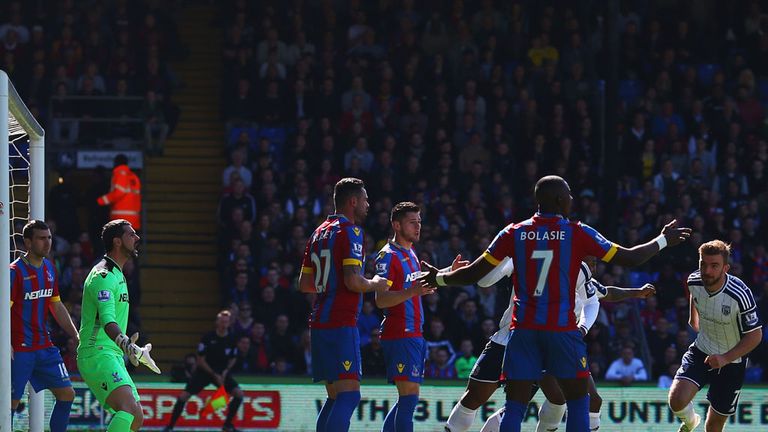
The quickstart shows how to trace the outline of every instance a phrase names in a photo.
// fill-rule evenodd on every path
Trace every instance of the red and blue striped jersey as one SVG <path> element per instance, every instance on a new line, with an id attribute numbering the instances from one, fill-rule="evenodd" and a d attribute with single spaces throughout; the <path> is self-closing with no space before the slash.
<path id="1" fill-rule="evenodd" d="M 420 273 L 420 264 L 414 249 L 406 249 L 390 240 L 380 251 L 376 260 L 376 274 L 388 280 L 390 285 L 390 291 L 400 291 L 410 288 L 413 283 Z M 385 317 L 381 324 L 381 340 L 417 337 L 422 337 L 423 311 L 420 296 L 414 296 L 399 304 L 384 309 Z"/>
<path id="2" fill-rule="evenodd" d="M 17 259 L 10 264 L 11 286 L 11 332 L 12 346 L 15 351 L 35 351 L 53 346 L 47 324 L 48 313 L 52 302 L 60 302 L 57 273 L 54 266 L 48 259 L 44 258 L 40 267 L 35 267 L 22 257 Z"/>
<path id="3" fill-rule="evenodd" d="M 310 275 L 314 275 L 314 284 L 318 294 L 314 303 L 309 324 L 311 328 L 324 328 L 355 327 L 362 304 L 362 294 L 350 290 L 344 285 L 343 266 L 352 265 L 363 267 L 363 253 L 364 249 L 362 229 L 352 223 L 342 215 L 330 215 L 313 233 L 308 242 L 304 254 L 301 272 Z"/>
<path id="4" fill-rule="evenodd" d="M 523 222 L 509 225 L 499 232 L 483 256 L 493 265 L 498 265 L 505 257 L 511 257 L 514 264 L 512 279 L 515 291 L 510 329 L 520 328 L 555 331 L 568 331 L 577 329 L 574 311 L 576 286 L 581 262 L 587 256 L 595 256 L 608 263 L 616 253 L 617 247 L 588 225 L 570 221 L 558 215 L 537 214 Z"/>

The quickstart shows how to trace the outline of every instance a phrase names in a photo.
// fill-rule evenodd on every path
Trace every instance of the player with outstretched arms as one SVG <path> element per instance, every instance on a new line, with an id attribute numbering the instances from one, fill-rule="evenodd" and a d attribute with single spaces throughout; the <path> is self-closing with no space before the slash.
<path id="1" fill-rule="evenodd" d="M 412 245 L 420 238 L 421 222 L 419 206 L 411 202 L 402 202 L 395 205 L 391 212 L 391 224 L 395 235 L 380 251 L 376 260 L 376 274 L 386 279 L 390 286 L 390 290 L 376 293 L 376 305 L 384 310 L 385 317 L 381 324 L 381 340 L 386 367 L 387 380 L 397 386 L 398 400 L 393 406 L 385 419 L 382 432 L 407 432 L 413 430 L 413 414 L 419 398 L 420 383 L 423 381 L 424 369 L 427 353 L 427 346 L 422 334 L 423 320 L 423 310 L 421 302 L 421 296 L 432 293 L 435 289 L 427 287 L 417 280 L 420 275 L 420 263 Z M 453 269 L 470 264 L 457 256 L 452 265 Z"/>
<path id="2" fill-rule="evenodd" d="M 27 382 L 31 383 L 35 391 L 50 389 L 56 399 L 50 420 L 50 431 L 55 432 L 64 432 L 67 428 L 71 408 L 75 395 L 68 373 L 58 348 L 53 345 L 47 326 L 47 321 L 49 312 L 70 337 L 79 340 L 79 335 L 66 308 L 59 297 L 58 279 L 54 264 L 45 257 L 50 253 L 52 242 L 50 229 L 45 222 L 38 220 L 30 220 L 24 227 L 22 232 L 26 253 L 10 264 L 11 298 L 11 339 L 12 415 L 18 406 Z"/>
<path id="3" fill-rule="evenodd" d="M 576 282 L 581 263 L 586 256 L 596 256 L 604 261 L 626 266 L 640 265 L 668 245 L 676 245 L 690 236 L 690 229 L 676 227 L 674 221 L 664 227 L 662 234 L 652 241 L 629 249 L 608 241 L 591 227 L 568 219 L 573 199 L 567 182 L 558 176 L 545 176 L 538 181 L 534 192 L 539 211 L 528 220 L 505 227 L 496 237 L 483 255 L 468 266 L 454 271 L 440 271 L 427 263 L 422 263 L 422 268 L 429 271 L 424 280 L 430 286 L 465 285 L 477 283 L 509 256 L 514 266 L 512 281 L 516 288 L 509 336 L 506 347 L 502 378 L 506 383 L 507 400 L 500 431 L 520 431 L 533 383 L 539 380 L 544 369 L 556 377 L 567 402 L 569 413 L 566 432 L 582 432 L 589 429 L 588 402 L 588 371 L 586 357 L 586 346 L 578 329 L 574 308 Z"/>
<path id="4" fill-rule="evenodd" d="M 499 380 L 502 370 L 502 363 L 509 330 L 515 288 L 511 287 L 510 305 L 504 313 L 499 323 L 499 330 L 491 338 L 473 368 L 467 388 L 461 399 L 453 409 L 445 426 L 446 432 L 467 432 L 474 422 L 477 409 L 487 401 L 501 384 Z M 596 320 L 599 310 L 599 300 L 616 302 L 632 298 L 644 298 L 656 292 L 650 283 L 638 289 L 602 285 L 591 276 L 595 266 L 594 257 L 588 257 L 581 265 L 577 283 L 575 314 L 578 318 L 577 325 L 583 335 L 587 333 Z M 540 409 L 537 431 L 553 431 L 557 429 L 566 409 L 565 400 L 555 378 L 545 373 L 542 378 L 532 390 L 532 396 L 541 387 L 547 399 Z M 505 258 L 503 262 L 477 283 L 481 286 L 489 286 L 495 284 L 504 276 L 511 277 L 514 268 L 510 258 Z M 590 376 L 590 431 L 599 428 L 600 410 L 601 401 L 593 381 Z M 501 408 L 490 417 L 483 426 L 480 432 L 495 432 L 499 430 L 500 418 L 505 409 Z"/>
<path id="5" fill-rule="evenodd" d="M 655 293 L 655 287 L 650 284 L 646 284 L 639 288 L 628 288 L 603 285 L 592 276 L 596 266 L 595 257 L 590 256 L 582 263 L 577 284 L 577 291 L 575 313 L 578 318 L 577 326 L 583 335 L 587 335 L 597 318 L 601 301 L 616 302 L 634 298 L 647 298 Z M 562 419 L 566 411 L 566 401 L 555 377 L 545 371 L 532 392 L 532 396 L 540 387 L 546 398 L 539 410 L 539 419 L 535 432 L 553 432 L 558 430 Z M 597 431 L 600 427 L 600 412 L 602 404 L 602 399 L 598 392 L 593 378 L 590 373 L 589 380 L 589 431 Z M 499 432 L 501 417 L 503 408 L 494 413 L 485 423 L 480 432 Z"/>
<path id="6" fill-rule="evenodd" d="M 684 355 L 669 392 L 669 406 L 681 421 L 680 432 L 691 432 L 701 423 L 701 416 L 695 413 L 691 402 L 700 389 L 709 384 L 707 396 L 710 405 L 706 418 L 705 430 L 709 432 L 721 432 L 728 418 L 735 413 L 745 376 L 748 354 L 759 345 L 762 339 L 762 326 L 752 292 L 746 284 L 737 277 L 729 274 L 730 246 L 719 239 L 702 244 L 699 248 L 699 269 L 688 276 L 687 283 L 690 299 L 690 310 L 689 325 L 699 333 Z"/>
<path id="7" fill-rule="evenodd" d="M 329 216 L 312 234 L 307 244 L 302 262 L 299 284 L 301 292 L 317 294 L 310 317 L 311 349 L 314 382 L 324 381 L 328 396 L 317 418 L 316 427 L 317 432 L 348 431 L 351 417 L 360 400 L 361 359 L 357 320 L 362 304 L 362 293 L 386 291 L 389 287 L 386 279 L 376 275 L 371 281 L 363 276 L 364 260 L 363 230 L 358 226 L 365 219 L 369 208 L 368 197 L 363 181 L 356 178 L 344 178 L 337 182 L 334 189 L 335 214 Z"/>
<path id="8" fill-rule="evenodd" d="M 127 283 L 121 269 L 128 260 L 138 256 L 139 237 L 129 222 L 118 218 L 104 225 L 101 235 L 106 254 L 91 270 L 85 280 L 83 293 L 80 331 L 81 337 L 77 352 L 77 364 L 82 377 L 103 408 L 114 415 L 106 431 L 111 432 L 137 431 L 142 427 L 143 417 L 136 387 L 126 369 L 124 354 L 135 367 L 140 363 L 159 374 L 159 369 L 149 355 L 151 344 L 141 347 L 137 346 L 138 332 L 129 338 L 126 333 L 129 310 L 129 299 Z"/>

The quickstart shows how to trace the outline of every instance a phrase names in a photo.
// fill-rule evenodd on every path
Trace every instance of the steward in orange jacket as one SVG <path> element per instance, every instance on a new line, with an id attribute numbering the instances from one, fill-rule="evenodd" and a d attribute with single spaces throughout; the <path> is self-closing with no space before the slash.
<path id="1" fill-rule="evenodd" d="M 97 203 L 103 206 L 108 205 L 111 207 L 110 214 L 110 220 L 119 219 L 124 219 L 131 223 L 135 230 L 139 230 L 141 226 L 141 185 L 138 177 L 127 165 L 128 161 L 126 155 L 120 154 L 114 158 L 114 166 L 112 174 L 110 192 L 98 198 Z"/>

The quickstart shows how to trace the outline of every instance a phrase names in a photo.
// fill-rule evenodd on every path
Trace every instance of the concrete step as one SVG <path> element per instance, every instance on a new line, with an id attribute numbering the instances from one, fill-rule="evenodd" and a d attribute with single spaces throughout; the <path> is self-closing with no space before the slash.
<path id="1" fill-rule="evenodd" d="M 211 323 L 215 318 L 216 314 L 219 310 L 218 303 L 218 293 L 214 291 L 210 293 L 206 293 L 207 300 L 204 304 L 192 306 L 167 305 L 163 306 L 146 306 L 142 305 L 142 317 L 147 320 L 156 319 L 170 320 L 171 319 L 187 319 L 193 321 L 203 320 Z M 207 298 L 209 294 L 211 298 Z M 210 299 L 215 298 L 215 300 Z"/>
<path id="2" fill-rule="evenodd" d="M 144 206 L 147 212 L 152 214 L 157 213 L 172 212 L 177 211 L 185 214 L 196 213 L 215 214 L 218 208 L 218 203 L 209 200 L 203 202 L 189 201 L 172 202 L 174 201 L 145 201 Z"/>
<path id="3" fill-rule="evenodd" d="M 201 280 L 207 282 L 213 282 L 218 280 L 215 273 L 208 270 L 197 269 L 187 270 L 165 269 L 142 268 L 141 273 L 142 281 L 175 282 L 173 286 L 173 291 L 183 291 L 184 287 L 183 281 L 192 279 L 197 280 Z"/>
<path id="4" fill-rule="evenodd" d="M 186 212 L 180 210 L 176 211 L 158 211 L 152 213 L 152 221 L 159 222 L 178 222 L 202 224 L 216 224 L 216 217 L 215 210 L 212 212 Z"/>

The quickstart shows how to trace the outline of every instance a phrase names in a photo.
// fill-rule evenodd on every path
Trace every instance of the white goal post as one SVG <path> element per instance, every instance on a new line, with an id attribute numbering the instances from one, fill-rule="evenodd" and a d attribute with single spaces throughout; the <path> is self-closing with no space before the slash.
<path id="1" fill-rule="evenodd" d="M 5 251 L 7 261 L 0 262 L 0 330 L 0 431 L 11 431 L 11 400 L 10 277 L 9 265 L 14 249 L 11 243 L 11 236 L 14 232 L 11 223 L 14 202 L 10 200 L 13 183 L 10 157 L 11 135 L 26 135 L 29 140 L 29 155 L 18 155 L 22 158 L 28 157 L 25 161 L 28 167 L 28 213 L 25 217 L 45 220 L 45 170 L 44 131 L 21 99 L 6 73 L 0 69 L 0 141 L 0 167 L 5 167 L 5 174 L 0 176 L 0 251 Z M 42 394 L 34 395 L 30 391 L 30 431 L 39 432 L 43 431 L 43 401 Z"/>

